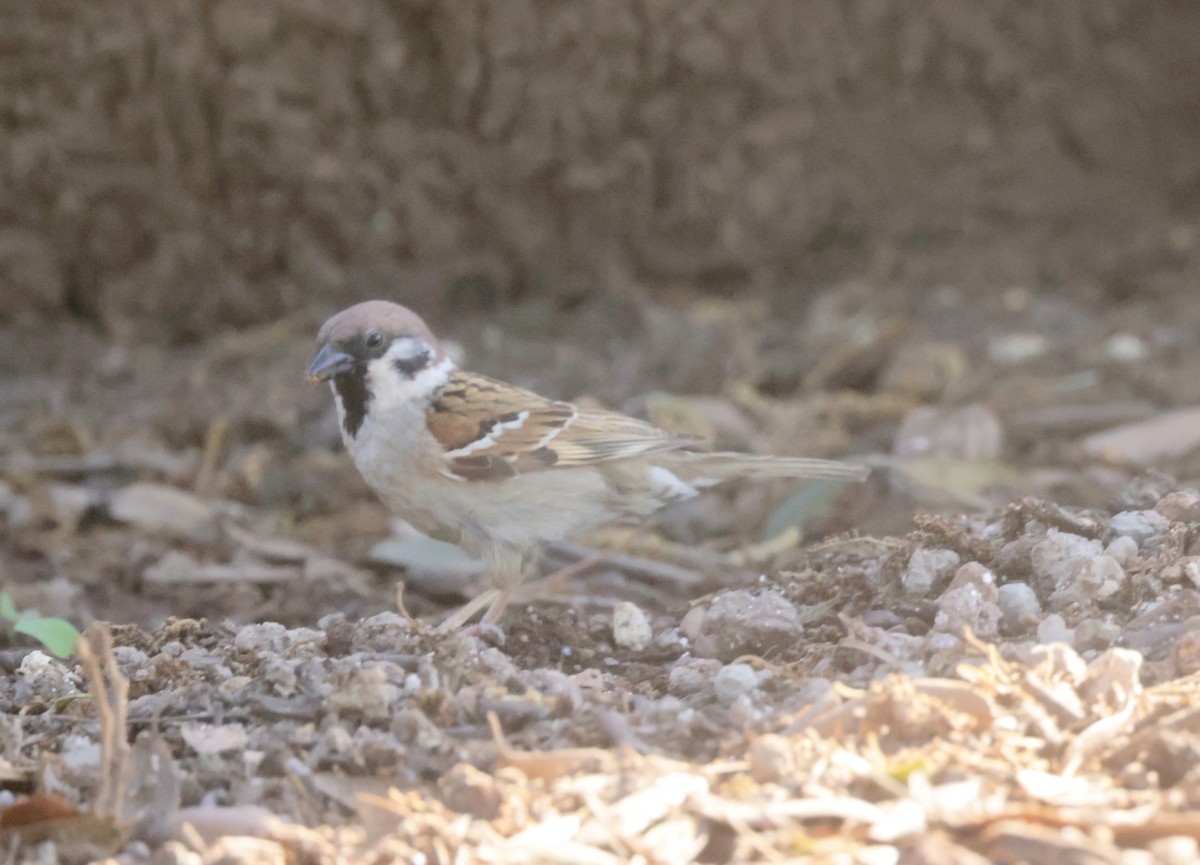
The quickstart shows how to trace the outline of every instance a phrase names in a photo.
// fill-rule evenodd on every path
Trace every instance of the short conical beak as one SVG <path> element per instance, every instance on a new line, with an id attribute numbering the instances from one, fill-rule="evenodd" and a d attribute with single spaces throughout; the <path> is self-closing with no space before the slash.
<path id="1" fill-rule="evenodd" d="M 330 345 L 325 345 L 318 352 L 309 368 L 307 376 L 309 383 L 315 383 L 325 381 L 337 375 L 350 371 L 355 365 L 354 358 Z"/>

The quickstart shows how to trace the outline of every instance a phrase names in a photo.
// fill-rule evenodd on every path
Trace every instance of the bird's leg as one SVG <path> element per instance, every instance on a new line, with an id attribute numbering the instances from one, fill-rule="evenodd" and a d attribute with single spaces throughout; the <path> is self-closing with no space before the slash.
<path id="1" fill-rule="evenodd" d="M 513 594 L 524 578 L 528 556 L 521 551 L 493 547 L 484 556 L 485 567 L 495 588 L 485 591 L 453 613 L 438 626 L 439 633 L 461 629 L 479 610 L 488 607 L 480 623 L 483 628 L 493 628 L 511 600 Z"/>
<path id="2" fill-rule="evenodd" d="M 614 556 L 625 552 L 645 535 L 649 524 L 655 518 L 651 517 L 646 523 L 620 535 L 616 540 L 596 549 L 589 549 L 565 543 L 557 544 L 558 552 L 576 556 L 575 560 L 536 580 L 524 583 L 521 587 L 521 597 L 530 595 L 539 596 L 546 590 L 553 590 L 561 593 L 565 591 L 567 581 Z"/>
<path id="3" fill-rule="evenodd" d="M 501 591 L 494 589 L 489 589 L 466 603 L 460 608 L 452 613 L 435 628 L 438 633 L 445 633 L 459 630 L 482 609 L 490 604 L 494 607 L 499 598 Z"/>
<path id="4" fill-rule="evenodd" d="M 497 622 L 509 603 L 512 597 L 513 589 L 502 589 L 494 591 L 495 597 L 480 621 L 483 626 L 493 625 Z"/>
<path id="5" fill-rule="evenodd" d="M 496 550 L 491 558 L 493 566 L 493 581 L 498 593 L 481 620 L 483 626 L 494 626 L 501 616 L 511 600 L 515 591 L 521 584 L 533 563 L 534 555 L 528 552 L 520 552 L 513 550 Z"/>

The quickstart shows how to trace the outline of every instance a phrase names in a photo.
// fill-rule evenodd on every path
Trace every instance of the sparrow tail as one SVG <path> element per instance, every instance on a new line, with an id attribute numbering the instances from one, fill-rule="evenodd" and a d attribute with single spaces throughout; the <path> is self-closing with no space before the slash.
<path id="1" fill-rule="evenodd" d="M 737 478 L 769 479 L 774 478 L 804 478 L 861 482 L 871 473 L 869 467 L 825 459 L 753 455 L 731 452 L 693 452 L 679 454 L 671 467 L 677 470 L 694 486 L 701 487 Z"/>

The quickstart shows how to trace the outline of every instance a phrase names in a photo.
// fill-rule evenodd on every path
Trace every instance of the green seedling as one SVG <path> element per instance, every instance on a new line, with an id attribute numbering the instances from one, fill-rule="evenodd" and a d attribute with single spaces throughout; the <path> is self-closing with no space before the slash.
<path id="1" fill-rule="evenodd" d="M 18 611 L 9 593 L 5 591 L 0 591 L 0 628 L 6 623 L 13 632 L 27 635 L 39 641 L 46 649 L 59 658 L 66 658 L 74 652 L 76 642 L 80 635 L 76 628 L 69 622 L 63 619 L 37 615 L 35 611 Z"/>

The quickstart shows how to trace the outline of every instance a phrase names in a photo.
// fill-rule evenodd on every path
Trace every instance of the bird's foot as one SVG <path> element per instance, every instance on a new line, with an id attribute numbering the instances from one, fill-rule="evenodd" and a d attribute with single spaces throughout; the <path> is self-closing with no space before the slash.
<path id="1" fill-rule="evenodd" d="M 494 626 L 498 621 L 506 608 L 512 596 L 512 589 L 504 589 L 498 591 L 484 615 L 481 621 L 482 625 Z"/>
<path id="2" fill-rule="evenodd" d="M 503 629 L 496 624 L 481 622 L 464 627 L 459 633 L 475 637 L 494 646 L 503 646 L 507 643 Z"/>

